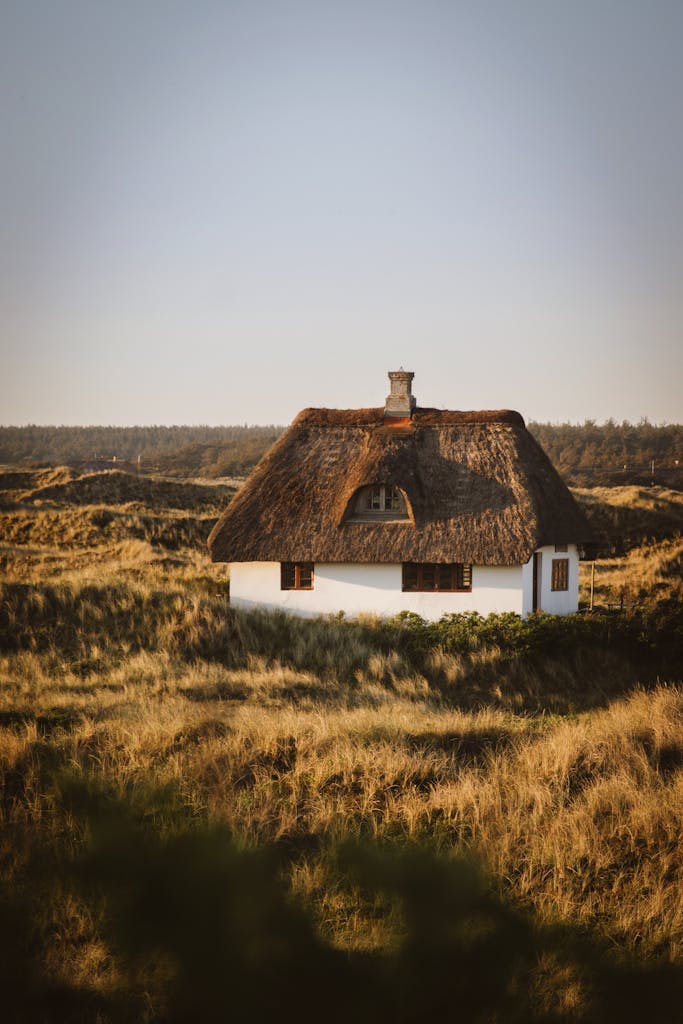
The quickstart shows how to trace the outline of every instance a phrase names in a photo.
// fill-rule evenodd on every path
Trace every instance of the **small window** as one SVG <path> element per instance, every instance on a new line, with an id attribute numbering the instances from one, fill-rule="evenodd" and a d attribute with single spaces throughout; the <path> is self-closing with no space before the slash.
<path id="1" fill-rule="evenodd" d="M 394 511 L 405 511 L 402 495 L 396 487 L 389 485 L 377 485 L 368 488 L 364 491 L 362 496 L 364 499 L 360 504 L 365 511 L 375 511 L 379 512 Z"/>
<path id="2" fill-rule="evenodd" d="M 359 522 L 392 521 L 410 519 L 404 495 L 398 487 L 388 484 L 375 484 L 360 489 L 351 500 L 347 517 L 352 521 Z"/>
<path id="3" fill-rule="evenodd" d="M 281 590 L 310 590 L 314 589 L 314 563 L 310 562 L 303 563 L 283 562 L 281 565 Z"/>
<path id="4" fill-rule="evenodd" d="M 556 553 L 567 552 L 568 550 L 568 545 L 566 544 L 555 544 L 555 551 Z"/>
<path id="5" fill-rule="evenodd" d="M 436 563 L 404 563 L 402 575 L 402 592 L 470 592 L 472 588 L 472 568 L 471 564 L 457 563 L 440 564 Z"/>
<path id="6" fill-rule="evenodd" d="M 569 559 L 553 559 L 552 564 L 551 587 L 552 591 L 568 591 L 568 577 Z"/>

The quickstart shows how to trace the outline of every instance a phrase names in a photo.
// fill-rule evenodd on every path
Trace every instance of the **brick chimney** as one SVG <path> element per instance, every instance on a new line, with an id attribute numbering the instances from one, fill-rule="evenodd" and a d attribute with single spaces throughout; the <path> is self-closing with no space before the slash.
<path id="1" fill-rule="evenodd" d="M 397 371 L 389 371 L 388 375 L 390 380 L 390 393 L 386 399 L 384 414 L 386 418 L 409 418 L 416 405 L 416 400 L 412 393 L 412 381 L 415 373 L 401 369 Z"/>

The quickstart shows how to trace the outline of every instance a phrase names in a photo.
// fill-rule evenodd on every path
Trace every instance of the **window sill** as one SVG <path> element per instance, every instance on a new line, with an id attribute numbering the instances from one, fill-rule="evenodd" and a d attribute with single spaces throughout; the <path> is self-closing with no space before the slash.
<path id="1" fill-rule="evenodd" d="M 401 588 L 403 593 L 422 593 L 437 594 L 472 593 L 472 588 L 458 589 L 447 589 L 443 588 L 435 589 Z"/>
<path id="2" fill-rule="evenodd" d="M 355 514 L 349 517 L 345 520 L 345 524 L 362 524 L 385 523 L 410 523 L 412 519 L 407 515 L 397 515 L 396 513 L 378 512 L 380 513 Z"/>

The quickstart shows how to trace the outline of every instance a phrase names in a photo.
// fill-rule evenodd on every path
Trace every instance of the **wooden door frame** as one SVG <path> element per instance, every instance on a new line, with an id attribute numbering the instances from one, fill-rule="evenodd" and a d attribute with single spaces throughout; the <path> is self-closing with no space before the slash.
<path id="1" fill-rule="evenodd" d="M 532 612 L 538 611 L 540 606 L 541 582 L 542 584 L 541 573 L 542 562 L 541 559 L 541 552 L 536 551 L 533 556 L 532 591 Z"/>

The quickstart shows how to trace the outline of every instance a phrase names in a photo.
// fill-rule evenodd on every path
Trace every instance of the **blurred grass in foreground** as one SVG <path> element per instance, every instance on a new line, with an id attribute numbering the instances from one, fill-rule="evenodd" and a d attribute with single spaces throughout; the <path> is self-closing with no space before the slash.
<path id="1" fill-rule="evenodd" d="M 126 805 L 103 790 L 62 779 L 60 792 L 74 826 L 85 838 L 78 851 L 44 847 L 25 864 L 21 886 L 10 886 L 0 901 L 4 1019 L 10 1021 L 162 1020 L 167 1021 L 262 1021 L 279 1019 L 347 1021 L 570 1021 L 577 1010 L 555 991 L 557 977 L 567 981 L 586 1021 L 676 1021 L 683 996 L 683 971 L 670 965 L 643 965 L 626 956 L 616 961 L 606 946 L 568 924 L 540 924 L 502 899 L 471 859 L 439 856 L 418 845 L 403 850 L 347 843 L 328 850 L 330 873 L 376 914 L 393 915 L 400 922 L 393 946 L 372 952 L 339 949 L 322 936 L 305 901 L 294 897 L 284 880 L 286 860 L 277 846 L 245 851 L 219 826 L 152 829 L 149 821 L 164 811 L 165 795 Z M 53 975 L 44 968 L 52 935 L 40 929 L 44 896 L 56 890 L 96 927 L 110 964 L 107 984 L 99 987 Z"/>

